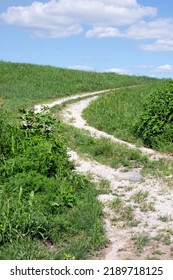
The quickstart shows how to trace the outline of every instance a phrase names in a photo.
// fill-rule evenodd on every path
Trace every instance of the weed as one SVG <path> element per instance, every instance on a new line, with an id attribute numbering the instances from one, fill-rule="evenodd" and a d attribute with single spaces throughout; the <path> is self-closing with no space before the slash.
<path id="1" fill-rule="evenodd" d="M 114 209 L 115 212 L 118 212 L 119 211 L 122 204 L 122 201 L 119 197 L 117 198 L 111 202 L 110 201 L 110 206 L 113 210 Z"/>
<path id="2" fill-rule="evenodd" d="M 153 256 L 148 256 L 144 259 L 147 260 L 160 260 L 160 258 Z"/>
<path id="3" fill-rule="evenodd" d="M 112 219 L 115 221 L 116 221 L 117 225 L 124 227 L 136 227 L 139 223 L 140 222 L 136 220 L 133 213 L 133 207 L 129 205 L 128 206 L 124 206 L 121 199 L 118 197 L 109 204 L 111 208 L 115 211 L 116 216 Z"/>
<path id="4" fill-rule="evenodd" d="M 110 194 L 110 182 L 109 181 L 105 179 L 101 179 L 100 181 L 99 179 L 99 191 L 102 193 L 108 193 L 109 192 Z"/>
<path id="5" fill-rule="evenodd" d="M 140 190 L 138 191 L 134 194 L 132 195 L 131 199 L 136 203 L 141 203 L 145 201 L 148 196 L 149 192 L 147 191 L 143 192 L 145 191 Z"/>
<path id="6" fill-rule="evenodd" d="M 173 248 L 170 248 L 170 253 L 172 257 L 173 255 Z"/>
<path id="7" fill-rule="evenodd" d="M 154 202 L 147 202 L 149 203 L 144 202 L 143 203 L 139 205 L 140 210 L 143 212 L 152 211 L 152 212 L 156 211 L 155 207 L 154 206 Z"/>
<path id="8" fill-rule="evenodd" d="M 151 253 L 154 255 L 162 255 L 163 253 L 163 252 L 159 250 L 156 250 Z"/>
<path id="9" fill-rule="evenodd" d="M 159 219 L 160 220 L 163 222 L 167 222 L 171 219 L 170 218 L 169 216 L 160 216 Z"/>
<path id="10" fill-rule="evenodd" d="M 149 237 L 146 235 L 136 235 L 132 237 L 132 240 L 134 240 L 134 242 L 138 251 L 141 252 L 142 252 L 143 248 L 144 247 L 148 245 L 149 245 L 149 241 L 150 241 Z"/>
<path id="11" fill-rule="evenodd" d="M 152 239 L 155 240 L 160 244 L 161 242 L 165 245 L 170 245 L 171 243 L 171 238 L 169 234 L 165 234 L 161 233 L 157 235 Z"/>

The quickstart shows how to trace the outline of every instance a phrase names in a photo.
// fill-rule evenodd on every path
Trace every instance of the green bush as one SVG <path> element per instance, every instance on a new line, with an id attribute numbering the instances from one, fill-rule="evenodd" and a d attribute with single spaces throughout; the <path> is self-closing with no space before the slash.
<path id="1" fill-rule="evenodd" d="M 53 216 L 61 212 L 66 208 L 75 206 L 77 197 L 78 189 L 83 187 L 82 184 L 83 180 L 77 175 L 73 175 L 73 166 L 68 157 L 65 143 L 55 132 L 55 122 L 49 115 L 44 112 L 35 116 L 33 111 L 26 112 L 22 110 L 20 120 L 21 122 L 19 126 L 9 124 L 6 120 L 4 111 L 2 109 L 0 119 L 0 150 L 1 154 L 0 171 L 1 175 L 0 196 L 0 243 L 9 242 L 17 238 L 22 238 L 22 236 L 27 236 L 43 238 L 50 237 L 49 235 L 52 229 L 56 225 L 50 222 Z M 57 131 L 61 128 L 58 125 Z"/>
<path id="2" fill-rule="evenodd" d="M 61 126 L 59 122 L 52 119 L 50 115 L 45 112 L 36 115 L 33 111 L 29 111 L 21 110 L 20 123 L 19 125 L 10 124 L 3 110 L 1 110 L 0 119 L 0 259 L 28 259 L 53 258 L 64 258 L 65 255 L 72 254 L 76 258 L 81 258 L 89 252 L 87 251 L 94 249 L 93 242 L 99 247 L 103 242 L 102 234 L 103 232 L 99 221 L 101 210 L 101 206 L 96 197 L 97 193 L 94 185 L 88 181 L 87 177 L 77 174 L 73 169 L 73 165 L 69 160 L 66 145 L 61 135 L 60 137 Z M 46 241 L 54 244 L 58 248 L 56 252 L 49 252 L 48 248 L 44 245 Z M 85 245 L 76 248 L 76 245 L 80 243 Z"/>
<path id="3" fill-rule="evenodd" d="M 155 148 L 164 147 L 164 145 L 169 146 L 172 150 L 173 146 L 172 144 L 173 142 L 173 82 L 171 79 L 170 81 L 166 81 L 162 87 L 155 90 L 149 95 L 147 97 L 144 104 L 143 111 L 136 126 L 136 133 L 143 141 L 148 147 Z"/>

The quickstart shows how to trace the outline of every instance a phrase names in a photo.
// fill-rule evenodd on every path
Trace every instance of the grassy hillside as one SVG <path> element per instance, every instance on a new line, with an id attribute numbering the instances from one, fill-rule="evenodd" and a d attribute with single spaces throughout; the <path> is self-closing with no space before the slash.
<path id="1" fill-rule="evenodd" d="M 53 67 L 28 64 L 11 63 L 5 62 L 0 62 L 0 103 L 4 102 L 7 109 L 15 115 L 19 108 L 33 106 L 33 104 L 47 100 L 84 92 L 119 87 L 127 85 L 139 84 L 152 81 L 153 80 L 145 77 L 140 77 L 120 75 L 112 73 L 100 73 L 71 70 Z"/>

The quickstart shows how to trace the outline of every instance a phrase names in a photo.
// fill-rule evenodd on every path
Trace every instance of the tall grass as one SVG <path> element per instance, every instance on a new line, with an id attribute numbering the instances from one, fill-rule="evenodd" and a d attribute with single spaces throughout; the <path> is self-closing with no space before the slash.
<path id="1" fill-rule="evenodd" d="M 55 124 L 53 119 L 47 114 L 36 114 L 32 111 L 27 113 L 24 112 L 21 117 L 22 121 L 20 126 L 14 125 L 10 125 L 0 110 L 0 217 L 0 259 L 65 259 L 67 256 L 76 259 L 84 259 L 90 254 L 105 244 L 105 240 L 101 223 L 102 208 L 100 203 L 97 199 L 97 191 L 94 185 L 85 177 L 74 172 L 73 163 L 70 162 L 67 154 L 66 145 L 60 133 L 61 127 L 56 122 L 57 129 L 55 132 Z M 54 249 L 54 253 L 47 244 L 52 244 Z"/>

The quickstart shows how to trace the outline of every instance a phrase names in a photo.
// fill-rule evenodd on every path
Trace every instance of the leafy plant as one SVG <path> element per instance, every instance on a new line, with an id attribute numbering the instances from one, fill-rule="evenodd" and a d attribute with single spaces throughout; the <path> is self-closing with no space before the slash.
<path id="1" fill-rule="evenodd" d="M 163 148 L 165 144 L 166 146 L 170 145 L 173 149 L 173 81 L 171 80 L 166 82 L 165 82 L 163 86 L 153 91 L 147 98 L 144 105 L 142 113 L 136 126 L 136 132 L 139 137 L 141 137 L 146 145 L 153 148 L 156 148 L 160 146 Z"/>
<path id="2" fill-rule="evenodd" d="M 81 238 L 81 245 L 87 235 L 87 246 L 83 246 L 74 256 L 79 256 L 83 258 L 85 254 L 94 247 L 100 246 L 103 241 L 102 234 L 103 236 L 102 228 L 100 224 L 100 216 L 101 208 L 99 203 L 96 199 L 96 195 L 95 186 L 89 182 L 86 177 L 75 173 L 73 170 L 73 165 L 69 160 L 65 143 L 63 138 L 60 134 L 61 126 L 59 122 L 54 120 L 50 115 L 44 112 L 40 114 L 35 115 L 33 111 L 29 111 L 21 110 L 20 125 L 11 124 L 6 120 L 4 111 L 0 117 L 0 140 L 0 147 L 1 151 L 0 172 L 0 243 L 1 249 L 0 258 L 20 259 L 27 258 L 51 258 L 53 253 L 49 252 L 47 248 L 43 248 L 44 241 L 48 240 L 64 249 L 64 253 L 70 253 L 71 243 L 77 244 Z M 63 253 L 55 251 L 53 257 L 64 258 Z M 25 248 L 29 249 L 28 255 L 26 257 Z M 83 223 L 79 224 L 79 215 L 82 222 Z M 33 242 L 34 248 L 29 245 Z"/>

